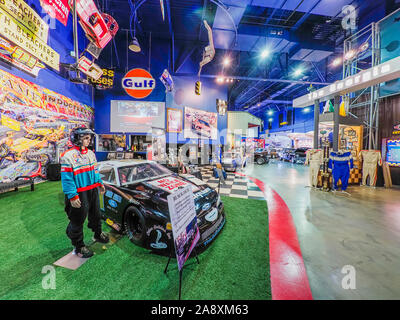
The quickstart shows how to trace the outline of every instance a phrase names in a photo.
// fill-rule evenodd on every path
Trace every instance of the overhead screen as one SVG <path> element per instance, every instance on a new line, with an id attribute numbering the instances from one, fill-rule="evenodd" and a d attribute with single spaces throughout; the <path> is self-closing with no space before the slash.
<path id="1" fill-rule="evenodd" d="M 165 102 L 131 101 L 111 100 L 110 132 L 147 132 L 153 128 L 165 128 Z"/>

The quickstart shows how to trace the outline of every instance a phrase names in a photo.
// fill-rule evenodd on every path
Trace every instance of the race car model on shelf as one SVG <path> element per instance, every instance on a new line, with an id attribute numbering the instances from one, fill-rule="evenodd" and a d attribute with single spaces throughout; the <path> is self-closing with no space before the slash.
<path id="1" fill-rule="evenodd" d="M 100 205 L 102 216 L 106 223 L 118 232 L 125 233 L 134 244 L 164 255 L 170 255 L 174 250 L 174 244 L 171 223 L 168 206 L 167 196 L 181 187 L 190 186 L 193 191 L 198 224 L 200 231 L 200 239 L 196 247 L 202 249 L 208 246 L 220 232 L 225 223 L 224 206 L 217 192 L 202 181 L 190 175 L 183 177 L 177 175 L 154 161 L 144 160 L 110 160 L 99 163 L 98 169 L 106 189 L 105 193 L 100 199 Z"/>
<path id="2" fill-rule="evenodd" d="M 112 36 L 103 17 L 92 0 L 76 0 L 77 13 L 80 19 L 79 23 L 80 23 L 87 36 L 100 48 L 104 48 L 112 38 Z M 73 8 L 73 0 L 69 0 L 69 4 L 72 10 Z"/>
<path id="3" fill-rule="evenodd" d="M 235 152 L 224 152 L 221 160 L 223 168 L 226 171 L 235 171 L 238 169 L 236 168 L 241 168 L 242 164 L 242 160 L 240 154 Z"/>

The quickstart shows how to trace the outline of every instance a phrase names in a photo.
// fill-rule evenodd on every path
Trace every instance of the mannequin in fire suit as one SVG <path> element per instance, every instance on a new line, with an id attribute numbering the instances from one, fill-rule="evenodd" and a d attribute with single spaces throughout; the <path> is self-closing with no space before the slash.
<path id="1" fill-rule="evenodd" d="M 94 253 L 84 245 L 83 224 L 88 216 L 88 226 L 94 233 L 94 240 L 98 242 L 105 243 L 109 243 L 109 238 L 101 229 L 102 224 L 100 215 L 98 189 L 100 190 L 101 194 L 105 194 L 105 189 L 97 169 L 97 162 L 94 152 L 87 148 L 93 140 L 95 133 L 90 129 L 82 127 L 78 127 L 71 130 L 70 139 L 73 147 L 62 154 L 61 159 L 61 178 L 63 191 L 65 195 L 65 210 L 70 221 L 67 228 L 66 232 L 74 247 L 74 254 L 82 258 L 90 258 Z"/>
<path id="2" fill-rule="evenodd" d="M 377 165 L 382 166 L 382 163 L 381 152 L 377 150 L 362 150 L 359 155 L 359 160 L 363 162 L 362 173 L 363 171 L 362 181 L 362 185 L 366 185 L 368 175 L 370 179 L 368 184 L 371 186 L 375 186 L 377 177 Z"/>
<path id="3" fill-rule="evenodd" d="M 319 149 L 309 149 L 306 154 L 306 158 L 305 165 L 310 165 L 309 173 L 309 177 L 310 183 L 312 187 L 317 187 L 318 183 L 318 176 L 321 164 L 322 164 L 323 160 L 323 151 Z"/>
<path id="4" fill-rule="evenodd" d="M 350 175 L 350 169 L 353 169 L 353 159 L 352 155 L 350 151 L 339 151 L 330 153 L 328 166 L 332 171 L 333 181 L 335 192 L 338 188 L 338 181 L 340 180 L 342 185 L 341 188 L 344 192 L 347 188 Z"/>

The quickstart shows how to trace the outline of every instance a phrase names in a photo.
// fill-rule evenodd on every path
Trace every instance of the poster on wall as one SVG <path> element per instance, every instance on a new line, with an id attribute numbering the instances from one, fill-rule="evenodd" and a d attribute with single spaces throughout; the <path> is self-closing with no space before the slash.
<path id="1" fill-rule="evenodd" d="M 167 132 L 178 133 L 182 132 L 183 113 L 182 110 L 178 109 L 171 108 L 167 108 Z"/>
<path id="2" fill-rule="evenodd" d="M 166 150 L 166 138 L 165 131 L 160 129 L 154 129 L 152 135 L 152 160 L 156 161 L 160 163 L 165 163 L 167 157 Z"/>
<path id="3" fill-rule="evenodd" d="M 211 139 L 216 140 L 218 135 L 217 122 L 217 113 L 207 112 L 202 110 L 185 107 L 184 126 L 184 138 L 201 139 Z"/>
<path id="4" fill-rule="evenodd" d="M 174 241 L 177 260 L 179 270 L 181 270 L 200 238 L 200 234 L 197 222 L 193 192 L 191 186 L 187 186 L 181 189 L 178 189 L 167 197 L 170 215 Z"/>
<path id="5" fill-rule="evenodd" d="M 55 92 L 44 88 L 33 83 L 0 70 L 0 182 L 14 179 L 19 176 L 24 175 L 32 176 L 45 174 L 41 171 L 49 161 L 58 161 L 57 156 L 68 147 L 69 130 L 77 126 L 90 126 L 93 121 L 94 109 Z"/>

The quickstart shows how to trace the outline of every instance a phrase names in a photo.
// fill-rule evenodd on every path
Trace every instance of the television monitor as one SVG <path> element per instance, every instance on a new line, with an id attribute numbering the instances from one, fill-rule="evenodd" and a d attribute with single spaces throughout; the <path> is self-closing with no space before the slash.
<path id="1" fill-rule="evenodd" d="M 134 101 L 126 100 L 127 101 L 119 100 L 111 100 L 110 132 L 131 132 L 144 133 L 148 132 L 153 128 L 158 128 L 165 129 L 165 102 Z"/>

